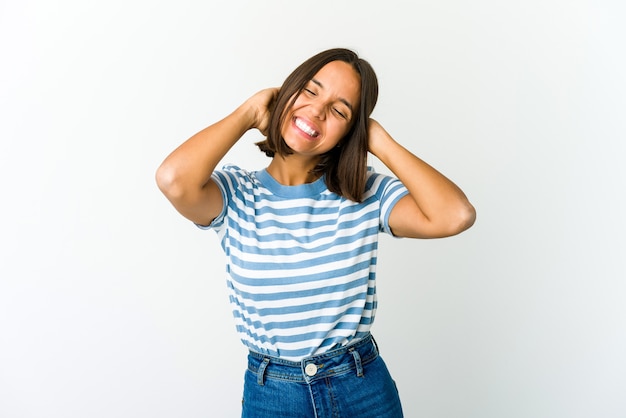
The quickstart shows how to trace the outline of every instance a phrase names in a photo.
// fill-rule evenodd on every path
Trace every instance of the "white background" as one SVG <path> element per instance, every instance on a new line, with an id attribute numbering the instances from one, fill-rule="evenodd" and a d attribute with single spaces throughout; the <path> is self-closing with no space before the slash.
<path id="1" fill-rule="evenodd" d="M 478 418 L 617 418 L 626 416 L 625 168 L 626 104 L 625 5 L 620 1 L 545 0 L 313 1 L 31 1 L 0 0 L 0 180 L 0 416 L 4 418 L 59 417 L 238 417 L 246 352 L 236 337 L 226 296 L 223 257 L 214 232 L 201 231 L 177 214 L 155 187 L 154 172 L 165 156 L 190 135 L 224 116 L 255 91 L 277 85 L 303 60 L 325 48 L 341 46 L 355 49 L 376 68 L 382 91 L 374 115 L 395 138 L 457 182 L 478 209 L 476 226 L 457 237 L 432 241 L 381 239 L 379 277 L 379 314 L 373 331 L 400 390 L 407 417 Z M 270 162 L 253 145 L 259 133 L 250 131 L 225 159 L 253 170 Z"/>

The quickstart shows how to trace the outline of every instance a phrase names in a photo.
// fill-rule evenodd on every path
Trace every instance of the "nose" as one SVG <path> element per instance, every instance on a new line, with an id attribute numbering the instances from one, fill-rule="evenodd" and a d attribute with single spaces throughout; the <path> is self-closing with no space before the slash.
<path id="1" fill-rule="evenodd" d="M 310 106 L 312 116 L 320 120 L 324 120 L 325 118 L 327 109 L 325 104 L 318 102 L 312 102 Z"/>

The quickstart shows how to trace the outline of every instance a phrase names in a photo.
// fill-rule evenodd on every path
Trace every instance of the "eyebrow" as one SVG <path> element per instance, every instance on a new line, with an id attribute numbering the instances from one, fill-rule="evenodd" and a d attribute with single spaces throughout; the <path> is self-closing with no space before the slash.
<path id="1" fill-rule="evenodd" d="M 343 103 L 349 108 L 351 112 L 354 112 L 353 107 L 347 100 L 343 98 L 339 98 L 339 101 Z M 320 81 L 313 78 L 311 81 L 312 82 L 317 85 L 321 88 L 324 88 L 323 84 Z"/>

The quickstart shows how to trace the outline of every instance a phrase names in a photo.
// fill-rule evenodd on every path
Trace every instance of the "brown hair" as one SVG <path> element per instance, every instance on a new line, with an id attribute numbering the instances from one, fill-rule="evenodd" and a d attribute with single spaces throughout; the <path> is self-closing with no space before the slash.
<path id="1" fill-rule="evenodd" d="M 351 65 L 360 77 L 361 86 L 359 108 L 355 111 L 350 130 L 339 143 L 340 145 L 322 155 L 318 164 L 311 173 L 325 175 L 325 181 L 329 190 L 351 200 L 360 202 L 365 189 L 367 166 L 368 140 L 368 126 L 369 118 L 376 104 L 378 96 L 378 83 L 376 75 L 370 64 L 351 50 L 340 48 L 335 48 L 318 53 L 297 67 L 286 79 L 279 91 L 271 117 L 266 140 L 256 144 L 267 156 L 286 155 L 293 153 L 282 138 L 281 131 L 287 112 L 306 85 L 323 66 L 333 61 L 343 61 Z"/>

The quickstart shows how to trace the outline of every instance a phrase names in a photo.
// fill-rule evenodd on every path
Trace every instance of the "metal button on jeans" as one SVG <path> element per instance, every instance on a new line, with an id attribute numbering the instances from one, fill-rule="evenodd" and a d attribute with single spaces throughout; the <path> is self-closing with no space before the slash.
<path id="1" fill-rule="evenodd" d="M 305 372 L 308 376 L 312 377 L 313 376 L 317 373 L 318 369 L 318 368 L 315 364 L 311 363 L 309 363 L 305 368 Z"/>

